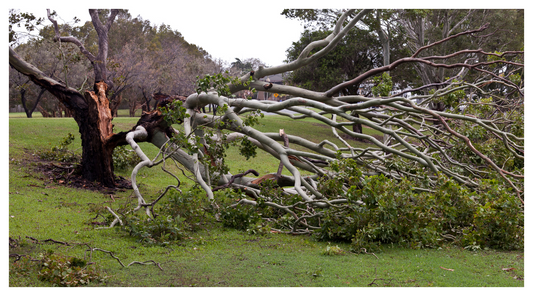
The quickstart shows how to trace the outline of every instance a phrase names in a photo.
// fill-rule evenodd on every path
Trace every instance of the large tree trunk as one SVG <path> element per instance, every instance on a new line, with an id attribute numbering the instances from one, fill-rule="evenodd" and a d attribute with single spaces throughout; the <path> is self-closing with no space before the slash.
<path id="1" fill-rule="evenodd" d="M 87 112 L 84 116 L 78 116 L 77 120 L 82 141 L 82 155 L 81 172 L 84 179 L 91 181 L 96 181 L 107 187 L 115 187 L 113 167 L 112 154 L 115 145 L 110 144 L 107 140 L 113 135 L 111 122 L 112 118 L 109 102 L 106 96 L 107 85 L 103 82 L 95 83 L 95 88 L 99 92 L 87 92 L 83 95 L 88 105 Z"/>
<path id="2" fill-rule="evenodd" d="M 115 187 L 113 168 L 112 153 L 118 142 L 108 140 L 113 136 L 112 127 L 112 113 L 107 96 L 108 87 L 112 87 L 112 81 L 107 78 L 108 33 L 119 10 L 112 9 L 105 23 L 101 23 L 99 11 L 91 8 L 89 12 L 94 27 L 98 36 L 98 52 L 96 56 L 89 52 L 79 40 L 71 36 L 61 36 L 57 23 L 52 17 L 49 10 L 47 10 L 49 19 L 54 26 L 56 40 L 75 44 L 91 63 L 94 70 L 94 92 L 86 91 L 82 97 L 79 92 L 73 97 L 63 98 L 68 94 L 58 90 L 56 96 L 72 113 L 79 127 L 82 141 L 82 154 L 81 173 L 84 179 L 91 181 L 96 181 L 107 187 Z M 74 107 L 72 103 L 77 103 Z"/>

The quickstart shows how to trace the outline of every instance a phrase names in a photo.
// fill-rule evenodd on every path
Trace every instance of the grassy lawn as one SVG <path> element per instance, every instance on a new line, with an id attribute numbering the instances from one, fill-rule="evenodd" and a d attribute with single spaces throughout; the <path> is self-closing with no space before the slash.
<path id="1" fill-rule="evenodd" d="M 524 251 L 507 252 L 492 250 L 469 251 L 456 247 L 438 249 L 416 250 L 387 246 L 379 254 L 350 254 L 350 245 L 346 243 L 317 241 L 313 236 L 292 236 L 277 234 L 251 235 L 246 232 L 225 228 L 219 224 L 210 225 L 183 240 L 165 247 L 144 245 L 117 229 L 97 229 L 94 223 L 97 210 L 107 206 L 112 208 L 127 207 L 133 208 L 135 201 L 131 190 L 118 191 L 112 194 L 70 188 L 54 182 L 37 170 L 40 162 L 35 155 L 39 150 L 52 148 L 69 132 L 77 136 L 73 146 L 81 147 L 76 123 L 70 118 L 39 118 L 35 112 L 35 118 L 29 119 L 14 114 L 9 120 L 9 237 L 17 241 L 15 248 L 10 248 L 10 254 L 27 255 L 37 259 L 40 254 L 52 253 L 81 258 L 87 256 L 87 246 L 112 252 L 126 267 L 105 252 L 92 252 L 93 269 L 108 278 L 103 282 L 91 282 L 88 286 L 109 287 L 187 287 L 192 286 L 217 287 L 416 287 L 524 287 Z M 276 132 L 282 127 L 287 132 L 317 141 L 330 130 L 311 120 L 296 121 L 276 116 L 266 116 L 258 126 L 258 130 Z M 39 280 L 37 264 L 24 264 L 9 257 L 9 286 L 14 287 L 52 286 L 49 282 Z M 169 184 L 175 184 L 174 179 L 157 167 L 142 170 L 139 176 L 141 192 L 150 198 L 157 196 L 160 189 Z M 248 162 L 234 149 L 227 152 L 231 169 L 239 170 L 256 169 L 262 174 L 276 171 L 279 163 L 269 160 L 265 153 Z M 118 117 L 114 121 L 116 131 L 129 130 L 138 118 Z M 151 157 L 158 152 L 152 144 L 141 143 L 142 149 Z M 327 246 L 337 246 L 344 251 L 337 255 L 326 255 Z M 151 260 L 160 263 L 161 270 L 153 264 L 126 266 L 134 261 L 143 262 Z M 192 184 L 186 178 L 182 178 L 184 189 Z M 119 171 L 118 174 L 129 178 L 130 171 Z M 69 245 L 43 241 L 48 239 L 69 243 Z M 362 143 L 350 141 L 356 146 Z"/>

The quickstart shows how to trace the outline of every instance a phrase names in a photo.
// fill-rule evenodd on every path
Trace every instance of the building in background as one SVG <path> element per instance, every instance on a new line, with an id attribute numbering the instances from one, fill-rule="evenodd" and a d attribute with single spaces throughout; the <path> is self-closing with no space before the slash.
<path id="1" fill-rule="evenodd" d="M 272 75 L 261 78 L 260 81 L 264 81 L 265 83 L 269 83 L 281 85 L 283 84 L 282 74 L 274 74 L 276 75 Z M 274 100 L 278 101 L 280 97 L 276 97 L 274 93 L 270 93 L 262 91 L 258 91 L 257 94 L 257 100 Z"/>

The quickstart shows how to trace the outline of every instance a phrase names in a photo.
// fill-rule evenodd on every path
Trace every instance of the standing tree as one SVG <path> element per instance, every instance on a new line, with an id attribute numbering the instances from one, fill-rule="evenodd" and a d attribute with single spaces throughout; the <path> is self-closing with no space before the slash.
<path id="1" fill-rule="evenodd" d="M 55 41 L 62 43 L 72 43 L 76 45 L 84 56 L 90 61 L 94 72 L 94 91 L 87 91 L 82 94 L 77 90 L 49 77 L 44 73 L 32 65 L 26 62 L 10 47 L 10 65 L 19 72 L 27 76 L 35 83 L 43 87 L 56 97 L 72 112 L 73 116 L 79 127 L 82 143 L 82 149 L 81 174 L 86 180 L 99 182 L 105 186 L 115 187 L 115 177 L 113 171 L 112 154 L 113 150 L 119 142 L 113 137 L 112 124 L 112 119 L 107 92 L 113 83 L 108 79 L 107 61 L 108 49 L 108 33 L 119 11 L 112 9 L 104 24 L 100 19 L 98 10 L 89 10 L 94 27 L 98 35 L 98 54 L 94 55 L 77 39 L 71 36 L 61 36 L 57 23 L 48 9 L 48 18 L 53 23 L 55 30 Z"/>
<path id="2" fill-rule="evenodd" d="M 26 114 L 27 118 L 32 118 L 32 114 L 38 106 L 41 99 L 43 95 L 46 90 L 42 87 L 36 96 L 34 92 L 35 87 L 30 84 L 30 79 L 16 71 L 10 70 L 9 74 L 10 94 L 12 94 L 20 99 L 20 101 Z M 29 105 L 32 100 L 29 100 L 29 96 L 35 97 L 35 100 L 32 101 L 33 105 Z M 14 99 L 13 97 L 9 99 Z"/>
<path id="3" fill-rule="evenodd" d="M 83 137 L 86 128 L 100 137 L 101 153 L 118 144 L 129 143 L 143 161 L 133 169 L 131 182 L 139 202 L 136 210 L 145 208 L 148 214 L 161 197 L 151 202 L 145 201 L 137 186 L 136 177 L 140 169 L 166 162 L 148 159 L 136 142 L 149 141 L 161 149 L 163 159 L 172 158 L 191 173 L 210 199 L 214 197 L 213 192 L 222 188 L 232 188 L 244 192 L 248 197 L 240 199 L 239 204 L 266 205 L 293 217 L 292 232 L 299 232 L 320 227 L 307 223 L 318 216 L 314 208 L 336 207 L 345 203 L 365 204 L 354 192 L 366 186 L 356 169 L 367 175 L 380 175 L 393 180 L 412 179 L 419 191 L 432 191 L 440 176 L 444 175 L 475 191 L 486 178 L 500 179 L 501 186 L 513 189 L 517 200 L 523 201 L 523 168 L 519 163 L 524 157 L 522 51 L 486 52 L 480 49 L 463 49 L 445 54 L 420 57 L 420 53 L 446 42 L 478 34 L 486 30 L 487 26 L 457 34 L 419 48 L 415 53 L 346 79 L 324 91 L 315 91 L 288 85 L 276 85 L 260 80 L 267 76 L 297 70 L 313 63 L 331 53 L 370 10 L 347 10 L 340 16 L 330 34 L 307 44 L 293 62 L 273 67 L 259 67 L 237 78 L 231 78 L 220 74 L 206 76 L 198 81 L 196 92 L 188 96 L 184 101 L 175 101 L 143 115 L 136 126 L 128 133 L 112 134 L 106 110 L 105 82 L 95 82 L 96 91 L 81 95 L 46 77 L 41 72 L 27 64 L 10 49 L 10 64 L 19 71 L 31 77 L 73 108 Z M 368 97 L 352 94 L 336 98 L 339 92 L 407 64 L 423 64 L 433 68 L 459 72 L 468 70 L 472 79 L 444 86 L 438 92 L 414 96 L 423 103 L 417 104 L 401 96 Z M 258 111 L 273 112 L 296 119 L 312 118 L 331 127 L 334 135 L 339 137 L 338 131 L 371 142 L 372 147 L 356 148 L 346 144 L 343 148 L 327 140 L 317 143 L 283 132 L 261 132 L 253 127 L 260 115 Z M 263 149 L 290 172 L 290 176 L 274 173 L 259 177 L 246 177 L 247 172 L 259 175 L 252 169 L 245 173 L 231 174 L 225 165 L 222 148 L 229 142 L 240 140 L 242 153 L 252 157 L 256 148 Z M 461 97 L 469 113 L 436 111 L 428 107 L 428 101 L 447 98 L 447 96 Z M 248 89 L 288 95 L 294 98 L 279 102 L 233 98 L 231 94 Z M 390 137 L 390 145 L 385 145 L 374 136 L 355 133 L 348 128 L 359 123 Z M 267 183 L 283 188 L 283 194 L 299 197 L 279 200 L 269 195 Z M 489 157 L 487 146 L 471 139 L 479 135 L 489 138 L 485 142 L 498 147 L 499 157 Z M 447 63 L 451 59 L 472 53 L 478 57 L 475 61 Z M 487 83 L 505 87 L 505 96 L 487 92 Z M 217 115 L 210 115 L 199 111 L 208 104 L 218 105 Z M 93 153 L 93 162 L 107 163 L 107 156 Z M 334 191 L 322 190 L 329 180 L 335 180 Z M 182 123 L 184 131 L 178 133 L 171 127 L 175 123 Z M 506 100 L 504 105 L 491 104 L 496 99 Z M 97 18 L 93 18 L 94 27 L 102 27 Z M 105 27 L 109 28 L 113 18 L 113 11 Z M 83 148 L 94 152 L 93 146 L 84 144 Z M 482 98 L 475 101 L 467 101 L 475 95 Z M 78 110 L 87 110 L 88 116 L 82 116 Z M 291 110 L 298 114 L 282 112 Z M 100 75 L 101 80 L 105 81 L 105 75 Z M 98 117 L 89 122 L 87 118 Z"/>

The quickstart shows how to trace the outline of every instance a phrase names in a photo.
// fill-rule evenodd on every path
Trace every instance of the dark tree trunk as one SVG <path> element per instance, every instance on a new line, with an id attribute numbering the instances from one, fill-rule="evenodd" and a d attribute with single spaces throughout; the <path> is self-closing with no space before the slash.
<path id="1" fill-rule="evenodd" d="M 20 89 L 21 98 L 21 102 L 24 110 L 27 116 L 27 118 L 32 118 L 32 113 L 28 108 L 26 105 L 27 101 L 25 96 L 26 90 L 23 88 Z M 36 103 L 35 105 L 37 105 Z"/>
<path id="2" fill-rule="evenodd" d="M 352 125 L 352 130 L 354 133 L 363 134 L 362 124 L 360 123 L 354 123 L 353 127 Z M 362 142 L 364 142 L 364 140 L 360 138 L 356 137 L 355 136 L 354 140 Z M 359 118 L 359 114 L 355 113 L 354 112 L 353 116 Z"/>
<path id="3" fill-rule="evenodd" d="M 144 102 L 142 106 L 142 110 L 145 112 L 151 112 L 150 103 L 152 99 L 152 94 L 148 95 L 147 94 L 147 90 L 143 87 L 139 86 L 140 89 L 144 100 Z"/>
<path id="4" fill-rule="evenodd" d="M 363 134 L 362 124 L 361 123 L 357 123 L 353 125 L 353 132 L 361 134 Z M 352 115 L 357 118 L 359 118 L 359 114 L 354 112 Z"/>
<path id="5" fill-rule="evenodd" d="M 358 93 L 359 85 L 360 84 L 358 84 L 349 88 L 345 88 L 343 92 L 344 95 L 353 95 Z M 363 134 L 362 124 L 360 123 L 354 123 L 352 127 L 352 130 L 354 133 Z M 358 113 L 354 111 L 354 112 L 351 113 L 351 115 L 357 118 L 360 118 Z M 358 138 L 354 138 L 354 140 L 360 141 L 364 141 L 362 139 Z"/>
<path id="6" fill-rule="evenodd" d="M 21 95 L 21 99 L 22 105 L 27 116 L 27 118 L 32 118 L 32 114 L 35 110 L 37 107 L 42 96 L 46 90 L 47 89 L 41 88 L 41 89 L 32 108 L 30 109 L 28 105 L 27 107 L 27 101 L 25 95 L 26 91 L 23 87 L 20 91 Z"/>
<path id="7" fill-rule="evenodd" d="M 96 93 L 90 92 L 86 92 L 84 96 L 88 106 L 86 113 L 76 118 L 81 136 L 82 142 L 82 155 L 81 172 L 84 179 L 91 181 L 96 181 L 107 187 L 115 187 L 112 156 L 115 145 L 108 144 L 108 139 L 113 135 L 111 122 L 112 118 L 109 102 L 106 96 L 107 86 L 103 81 L 95 84 Z"/>
<path id="8" fill-rule="evenodd" d="M 143 95 L 145 100 L 145 103 L 143 105 L 143 111 L 147 112 L 151 112 L 150 105 L 151 98 L 149 98 L 145 96 L 144 97 L 144 93 Z"/>
<path id="9" fill-rule="evenodd" d="M 110 106 L 112 117 L 117 117 L 118 115 L 118 109 L 120 104 L 122 100 L 122 95 L 120 94 L 116 96 L 115 96 L 114 100 L 109 104 Z"/>

